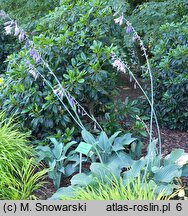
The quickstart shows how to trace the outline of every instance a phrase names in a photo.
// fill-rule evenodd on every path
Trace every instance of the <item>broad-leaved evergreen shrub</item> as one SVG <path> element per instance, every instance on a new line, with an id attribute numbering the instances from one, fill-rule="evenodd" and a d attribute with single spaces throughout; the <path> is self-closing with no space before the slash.
<path id="1" fill-rule="evenodd" d="M 184 21 L 177 23 L 168 23 L 160 27 L 160 36 L 157 42 L 157 44 L 152 51 L 154 56 L 152 59 L 153 70 L 154 84 L 154 89 L 155 107 L 159 115 L 159 119 L 163 126 L 166 126 L 172 129 L 177 128 L 181 130 L 188 130 L 188 93 L 187 95 L 188 88 L 188 69 L 187 65 L 188 57 L 188 30 L 187 17 L 184 17 Z"/>
<path id="2" fill-rule="evenodd" d="M 114 90 L 116 73 L 111 64 L 112 36 L 115 31 L 112 9 L 107 5 L 106 1 L 84 1 L 80 0 L 75 2 L 64 0 L 61 5 L 48 15 L 40 19 L 36 28 L 33 40 L 35 47 L 41 55 L 48 63 L 64 88 L 68 90 L 85 108 L 89 112 L 94 115 L 98 114 L 103 108 L 103 104 L 111 99 Z M 4 79 L 6 82 L 2 88 L 0 97 L 2 107 L 9 113 L 15 113 L 19 114 L 25 126 L 29 128 L 40 137 L 58 131 L 62 131 L 72 123 L 69 114 L 64 110 L 51 90 L 40 76 L 34 77 L 28 68 L 30 63 L 47 79 L 52 86 L 56 86 L 57 84 L 53 76 L 44 66 L 42 60 L 37 64 L 31 59 L 29 49 L 32 49 L 26 45 L 19 53 L 11 55 L 8 60 L 9 66 L 6 75 Z"/>
<path id="3" fill-rule="evenodd" d="M 140 5 L 132 12 L 130 16 L 128 16 L 128 20 L 132 23 L 139 35 L 143 37 L 144 41 L 148 43 L 155 44 L 156 38 L 157 37 L 160 26 L 168 22 L 179 22 L 183 16 L 187 15 L 188 9 L 188 7 L 187 0 L 165 0 L 161 1 L 157 0 L 159 1 L 149 1 Z"/>

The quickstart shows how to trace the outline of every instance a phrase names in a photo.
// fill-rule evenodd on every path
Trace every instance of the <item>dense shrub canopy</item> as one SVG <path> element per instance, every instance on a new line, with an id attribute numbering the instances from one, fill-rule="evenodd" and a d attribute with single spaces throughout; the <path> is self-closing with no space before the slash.
<path id="1" fill-rule="evenodd" d="M 112 40 L 114 22 L 111 8 L 107 5 L 106 1 L 84 1 L 80 0 L 75 2 L 65 0 L 60 2 L 62 5 L 46 16 L 40 19 L 36 28 L 33 40 L 36 49 L 40 52 L 42 56 L 48 63 L 64 87 L 76 97 L 90 113 L 94 114 L 102 108 L 103 103 L 108 101 L 113 94 L 113 90 L 115 86 L 115 73 L 110 63 L 112 49 L 113 51 Z M 40 63 L 37 65 L 30 59 L 28 48 L 24 47 L 20 53 L 9 56 L 9 68 L 5 76 L 6 83 L 1 92 L 1 106 L 10 113 L 16 113 L 21 114 L 21 118 L 24 122 L 25 126 L 32 128 L 33 132 L 47 133 L 61 130 L 69 125 L 71 121 L 69 115 L 63 110 L 51 91 L 48 86 L 44 85 L 43 81 L 40 77 L 36 79 L 32 75 L 28 73 L 28 61 L 46 77 L 52 86 L 57 85 L 52 75 Z"/>
<path id="2" fill-rule="evenodd" d="M 187 130 L 188 126 L 188 96 L 187 92 L 188 88 L 188 70 L 187 66 L 188 56 L 188 30 L 187 19 L 188 17 L 184 17 L 183 21 L 179 23 L 169 23 L 165 25 L 161 26 L 159 34 L 160 34 L 157 44 L 154 48 L 152 52 L 154 56 L 152 59 L 153 64 L 155 96 L 155 105 L 160 117 L 161 123 L 173 129 L 176 128 Z"/>
<path id="3" fill-rule="evenodd" d="M 163 1 L 150 1 L 143 4 L 136 8 L 135 9 L 128 18 L 136 29 L 143 37 L 146 43 L 150 42 L 151 44 L 155 44 L 156 40 L 158 36 L 158 31 L 161 25 L 175 21 L 176 22 L 180 20 L 184 15 L 187 15 L 188 11 L 188 7 L 187 0 L 167 0 Z"/>

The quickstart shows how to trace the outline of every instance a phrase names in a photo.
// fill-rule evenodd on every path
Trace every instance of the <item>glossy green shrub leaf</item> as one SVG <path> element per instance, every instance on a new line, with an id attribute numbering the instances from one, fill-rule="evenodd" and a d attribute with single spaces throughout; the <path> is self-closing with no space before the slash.
<path id="1" fill-rule="evenodd" d="M 187 65 L 188 55 L 188 38 L 187 34 L 188 28 L 187 21 L 188 17 L 184 16 L 181 21 L 166 24 L 161 26 L 159 32 L 159 37 L 156 44 L 152 50 L 153 55 L 152 60 L 153 73 L 154 83 L 154 88 L 155 108 L 158 113 L 160 123 L 164 126 L 173 129 L 187 130 L 188 126 L 188 115 L 187 117 L 188 107 L 187 85 L 188 75 Z"/>

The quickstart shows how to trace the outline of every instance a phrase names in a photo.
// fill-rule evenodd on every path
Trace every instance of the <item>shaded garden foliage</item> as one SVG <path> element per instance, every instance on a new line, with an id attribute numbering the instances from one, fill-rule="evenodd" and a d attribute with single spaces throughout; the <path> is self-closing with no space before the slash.
<path id="1" fill-rule="evenodd" d="M 157 44 L 152 51 L 154 57 L 152 58 L 154 79 L 155 97 L 155 106 L 158 112 L 160 118 L 161 124 L 170 128 L 173 129 L 177 128 L 183 130 L 188 130 L 188 96 L 187 92 L 188 88 L 188 70 L 187 66 L 188 56 L 188 27 L 187 23 L 188 17 L 184 17 L 183 22 L 173 23 L 168 23 L 160 27 L 160 36 L 157 42 Z"/>
<path id="2" fill-rule="evenodd" d="M 33 40 L 42 57 L 46 60 L 62 84 L 62 86 L 72 93 L 92 115 L 99 112 L 105 102 L 109 101 L 115 86 L 115 79 L 116 75 L 110 63 L 111 57 L 111 52 L 114 48 L 111 44 L 114 22 L 111 8 L 107 5 L 106 1 L 73 1 L 61 1 L 62 6 L 57 8 L 48 15 L 40 19 L 36 28 Z M 28 66 L 27 62 L 31 61 L 30 54 L 25 46 L 20 52 L 9 57 L 9 68 L 5 76 L 6 84 L 3 88 L 1 94 L 1 107 L 11 113 L 17 113 L 24 122 L 24 126 L 32 129 L 33 133 L 43 136 L 44 134 L 53 133 L 59 131 L 63 131 L 71 123 L 71 119 L 65 110 L 60 105 L 49 88 L 43 82 L 41 78 L 35 79 L 32 75 L 28 75 Z M 36 67 L 48 80 L 52 86 L 57 85 L 53 76 L 39 63 Z"/>

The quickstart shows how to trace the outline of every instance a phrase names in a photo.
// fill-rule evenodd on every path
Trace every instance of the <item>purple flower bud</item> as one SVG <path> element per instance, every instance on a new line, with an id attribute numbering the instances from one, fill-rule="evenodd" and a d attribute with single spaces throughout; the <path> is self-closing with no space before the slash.
<path id="1" fill-rule="evenodd" d="M 20 34 L 20 29 L 18 27 L 16 23 L 14 36 L 18 36 L 19 32 Z"/>
<path id="2" fill-rule="evenodd" d="M 131 25 L 128 25 L 126 29 L 126 33 L 131 34 L 133 30 Z"/>
<path id="3" fill-rule="evenodd" d="M 41 58 L 38 52 L 33 48 L 31 48 L 30 51 L 30 56 L 33 57 L 34 60 L 37 65 L 40 61 L 41 59 Z"/>
<path id="4" fill-rule="evenodd" d="M 68 94 L 68 99 L 69 103 L 73 106 L 75 106 L 75 102 L 73 98 L 69 95 Z"/>
<path id="5" fill-rule="evenodd" d="M 33 48 L 31 48 L 30 51 L 30 55 L 32 58 L 35 52 L 35 49 Z"/>
<path id="6" fill-rule="evenodd" d="M 6 32 L 7 35 L 11 34 L 12 27 L 11 24 L 4 27 L 4 28 Z"/>
<path id="7" fill-rule="evenodd" d="M 28 38 L 26 38 L 25 47 L 28 48 L 29 46 L 29 42 Z"/>
<path id="8" fill-rule="evenodd" d="M 33 60 L 34 59 L 36 64 L 38 64 L 39 63 L 41 58 L 40 57 L 39 52 L 38 54 L 37 50 L 33 56 Z"/>
<path id="9" fill-rule="evenodd" d="M 24 40 L 25 36 L 25 34 L 23 30 L 22 29 L 19 35 L 19 40 L 22 41 Z"/>

